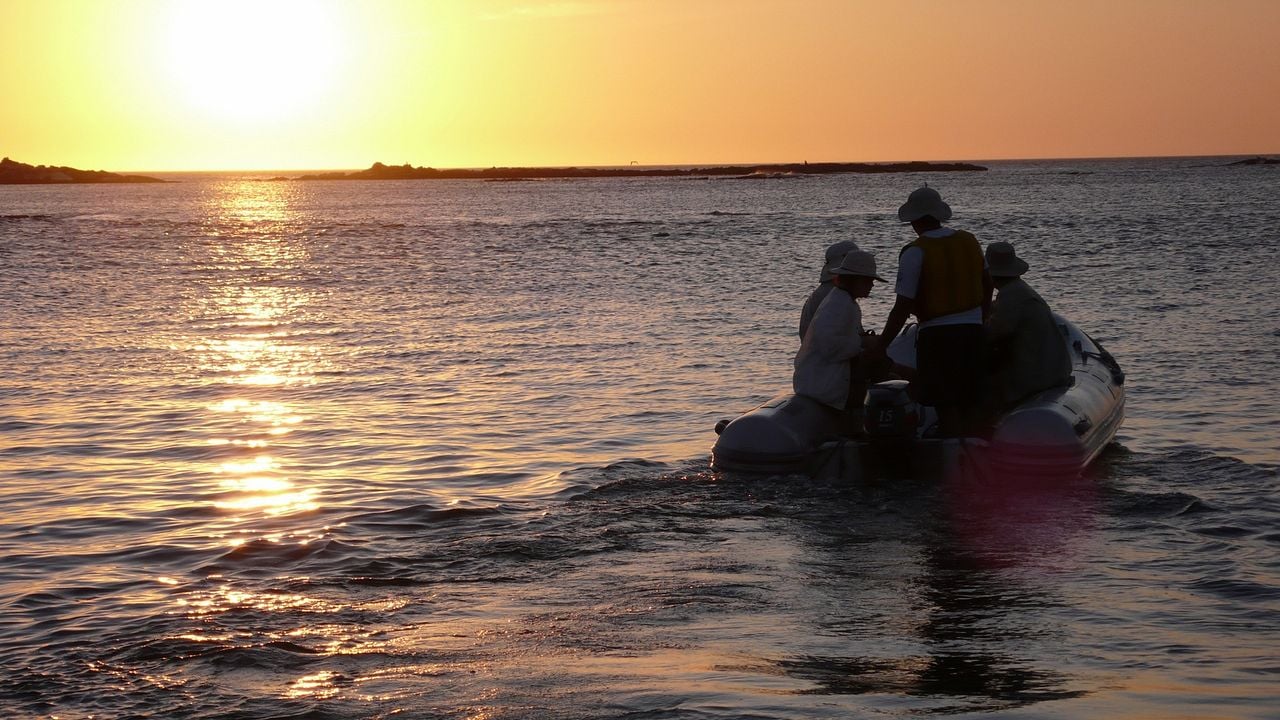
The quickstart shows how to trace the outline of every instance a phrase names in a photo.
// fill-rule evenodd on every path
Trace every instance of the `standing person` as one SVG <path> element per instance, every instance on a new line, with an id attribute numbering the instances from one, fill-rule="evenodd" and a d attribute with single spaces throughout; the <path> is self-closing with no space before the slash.
<path id="1" fill-rule="evenodd" d="M 997 412 L 1003 412 L 1030 396 L 1053 387 L 1069 385 L 1072 374 L 1072 361 L 1061 331 L 1046 301 L 1021 277 L 1028 269 L 1028 264 L 1017 256 L 1012 245 L 1003 241 L 989 245 L 985 255 L 990 274 L 998 294 L 986 324 L 986 332 L 993 376 L 992 405 Z"/>
<path id="2" fill-rule="evenodd" d="M 895 290 L 897 295 L 880 339 L 879 353 L 897 336 L 909 316 L 918 318 L 916 387 L 919 401 L 938 410 L 938 433 L 946 438 L 975 434 L 981 417 L 981 386 L 985 369 L 983 323 L 989 311 L 992 287 L 980 245 L 972 233 L 943 226 L 953 214 L 938 192 L 926 186 L 912 192 L 897 213 L 901 222 L 910 223 L 918 238 L 901 250 Z"/>
<path id="3" fill-rule="evenodd" d="M 847 253 L 859 250 L 855 242 L 846 240 L 835 243 L 826 248 L 823 268 L 820 273 L 820 282 L 803 305 L 799 326 L 799 335 L 802 340 L 817 308 L 833 287 L 832 277 L 832 270 L 840 265 Z"/>
<path id="4" fill-rule="evenodd" d="M 803 339 L 794 361 L 793 388 L 797 394 L 805 395 L 836 409 L 847 411 L 845 434 L 853 434 L 861 430 L 861 412 L 866 386 L 866 373 L 861 358 L 864 347 L 864 332 L 858 299 L 869 296 L 875 280 L 884 281 L 877 275 L 874 256 L 868 252 L 855 250 L 846 254 L 840 265 L 832 269 L 833 287 L 818 307 Z"/>

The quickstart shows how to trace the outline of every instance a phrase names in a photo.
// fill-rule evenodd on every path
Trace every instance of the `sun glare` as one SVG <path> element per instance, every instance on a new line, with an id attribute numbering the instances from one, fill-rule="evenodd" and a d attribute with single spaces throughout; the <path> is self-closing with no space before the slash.
<path id="1" fill-rule="evenodd" d="M 314 108 L 334 89 L 340 57 L 345 49 L 334 4 L 314 0 L 174 0 L 165 33 L 165 46 L 161 61 L 183 97 L 203 115 L 219 119 L 245 121 L 288 118 Z"/>

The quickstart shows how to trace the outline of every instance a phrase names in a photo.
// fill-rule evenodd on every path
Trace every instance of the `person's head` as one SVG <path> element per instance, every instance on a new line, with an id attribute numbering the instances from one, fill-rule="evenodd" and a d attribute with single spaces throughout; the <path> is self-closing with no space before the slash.
<path id="1" fill-rule="evenodd" d="M 926 215 L 914 220 L 910 223 L 914 231 L 919 235 L 930 231 L 942 227 L 942 223 L 934 217 L 930 215 Z"/>
<path id="2" fill-rule="evenodd" d="M 949 205 L 942 200 L 940 193 L 926 185 L 910 193 L 906 202 L 899 208 L 898 215 L 900 222 L 909 223 L 917 233 L 922 233 L 939 227 L 950 219 L 952 214 Z"/>
<path id="3" fill-rule="evenodd" d="M 1001 287 L 1017 279 L 1029 269 L 1028 263 L 1017 257 L 1012 244 L 1005 242 L 990 243 L 985 252 L 985 256 L 989 274 L 995 287 Z"/>
<path id="4" fill-rule="evenodd" d="M 869 296 L 874 284 L 874 279 L 870 277 L 846 275 L 847 276 L 837 276 L 834 280 L 835 284 L 842 289 L 850 293 L 854 298 L 864 298 Z"/>
<path id="5" fill-rule="evenodd" d="M 885 281 L 876 274 L 876 262 L 874 256 L 869 252 L 856 250 L 846 254 L 840 265 L 832 270 L 833 279 L 837 286 L 847 291 L 855 298 L 868 297 L 875 281 Z"/>
<path id="6" fill-rule="evenodd" d="M 824 263 L 820 278 L 823 283 L 832 279 L 831 272 L 833 268 L 838 267 L 848 253 L 859 249 L 855 242 L 847 240 L 837 242 L 827 247 L 825 254 Z"/>

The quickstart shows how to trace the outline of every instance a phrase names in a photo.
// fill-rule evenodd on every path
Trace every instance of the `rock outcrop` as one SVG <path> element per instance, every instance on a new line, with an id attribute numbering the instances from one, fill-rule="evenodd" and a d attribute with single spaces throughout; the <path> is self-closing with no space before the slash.
<path id="1" fill-rule="evenodd" d="M 775 177 L 820 174 L 853 173 L 887 173 L 985 171 L 985 167 L 967 163 L 933 163 L 916 161 L 901 163 L 807 163 L 729 166 L 697 168 L 651 167 L 604 168 L 550 167 L 542 168 L 494 167 L 487 169 L 440 169 L 408 165 L 390 166 L 377 162 L 365 170 L 347 173 L 338 172 L 304 175 L 298 180 L 385 180 L 452 179 L 515 180 L 568 178 L 643 177 Z"/>
<path id="2" fill-rule="evenodd" d="M 166 181 L 151 177 L 136 175 L 123 175 L 99 170 L 89 171 L 67 167 L 37 166 L 17 162 L 5 157 L 0 162 L 0 184 L 62 184 L 85 183 L 157 183 Z"/>
<path id="3" fill-rule="evenodd" d="M 1229 166 L 1244 166 L 1267 165 L 1280 165 L 1280 159 L 1259 156 L 1226 164 Z"/>

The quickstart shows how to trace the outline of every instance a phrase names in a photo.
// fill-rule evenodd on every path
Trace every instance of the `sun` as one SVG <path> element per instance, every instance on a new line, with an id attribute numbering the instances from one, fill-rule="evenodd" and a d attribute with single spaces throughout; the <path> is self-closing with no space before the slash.
<path id="1" fill-rule="evenodd" d="M 164 48 L 160 60 L 175 88 L 177 97 L 189 102 L 200 114 L 226 120 L 251 121 L 289 118 L 316 108 L 336 86 L 336 77 L 345 49 L 335 5 L 317 0 L 173 0 L 164 34 Z"/>

